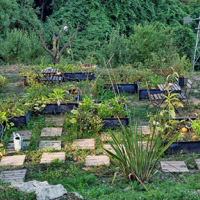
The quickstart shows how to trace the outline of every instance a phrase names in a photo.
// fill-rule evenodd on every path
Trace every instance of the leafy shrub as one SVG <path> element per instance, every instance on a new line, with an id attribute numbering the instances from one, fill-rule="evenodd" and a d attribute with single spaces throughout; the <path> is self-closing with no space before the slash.
<path id="1" fill-rule="evenodd" d="M 5 41 L 2 41 L 1 44 L 0 50 L 0 54 L 4 60 L 8 63 L 15 63 L 19 61 L 23 62 L 28 63 L 32 60 L 36 59 L 38 57 L 44 52 L 38 38 L 34 32 L 33 32 L 29 34 L 27 33 L 29 32 L 22 30 L 15 29 L 10 32 L 8 32 Z"/>

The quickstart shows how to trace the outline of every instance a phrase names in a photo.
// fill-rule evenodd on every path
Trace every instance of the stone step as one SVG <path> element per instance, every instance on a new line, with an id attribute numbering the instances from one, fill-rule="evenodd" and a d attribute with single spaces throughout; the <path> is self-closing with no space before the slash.
<path id="1" fill-rule="evenodd" d="M 65 160 L 65 152 L 56 152 L 52 153 L 43 153 L 41 158 L 40 163 L 51 163 L 53 160 L 58 159 L 59 159 L 59 160 L 64 162 Z"/>
<path id="2" fill-rule="evenodd" d="M 27 130 L 20 130 L 22 131 L 17 131 L 14 133 L 18 133 L 23 139 L 24 140 L 30 140 L 32 132 L 33 131 Z M 12 133 L 9 141 L 9 142 L 13 142 L 13 136 Z"/>
<path id="3" fill-rule="evenodd" d="M 74 139 L 73 146 L 74 148 L 83 149 L 89 149 L 94 150 L 95 148 L 95 140 L 93 139 L 76 139 L 75 141 Z"/>
<path id="4" fill-rule="evenodd" d="M 52 127 L 48 128 L 43 128 L 41 133 L 40 137 L 49 137 L 47 136 L 51 137 L 56 136 L 61 136 L 62 134 L 62 128 L 55 128 Z"/>
<path id="5" fill-rule="evenodd" d="M 7 154 L 11 153 L 15 153 L 16 152 L 14 148 L 14 143 L 8 143 L 8 145 L 6 151 Z M 23 141 L 24 150 L 26 150 L 26 149 L 30 144 L 30 142 L 26 141 L 24 143 Z"/>
<path id="6" fill-rule="evenodd" d="M 27 156 L 23 155 L 18 155 L 14 156 L 3 156 L 0 162 L 0 166 L 6 166 L 10 165 L 14 166 L 17 165 L 15 166 L 20 166 L 24 164 L 25 158 Z"/>
<path id="7" fill-rule="evenodd" d="M 189 171 L 184 161 L 162 161 L 160 162 L 161 166 L 161 169 L 165 172 L 187 172 Z"/>
<path id="8" fill-rule="evenodd" d="M 16 170 L 2 171 L 0 175 L 0 178 L 3 183 L 16 182 L 23 182 L 25 178 L 26 172 L 27 170 L 25 169 L 21 169 L 23 170 Z"/>
<path id="9" fill-rule="evenodd" d="M 85 160 L 85 166 L 92 166 L 105 165 L 109 166 L 110 164 L 110 160 L 108 156 L 102 155 L 95 155 L 93 156 L 87 156 Z"/>
<path id="10" fill-rule="evenodd" d="M 50 141 L 40 141 L 39 148 L 39 150 L 47 150 L 50 149 L 48 150 L 52 149 L 61 150 L 61 141 L 54 141 L 48 140 Z"/>
<path id="11" fill-rule="evenodd" d="M 45 120 L 45 124 L 51 123 L 55 126 L 57 126 L 62 127 L 63 125 L 64 118 L 54 118 L 50 117 L 52 118 L 46 118 Z"/>

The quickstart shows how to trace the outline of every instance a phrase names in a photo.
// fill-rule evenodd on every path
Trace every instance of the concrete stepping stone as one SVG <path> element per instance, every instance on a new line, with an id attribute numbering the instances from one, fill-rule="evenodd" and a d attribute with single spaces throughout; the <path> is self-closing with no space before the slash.
<path id="1" fill-rule="evenodd" d="M 162 161 L 160 162 L 161 164 L 161 169 L 165 172 L 187 172 L 189 171 L 184 161 Z"/>
<path id="2" fill-rule="evenodd" d="M 74 148 L 85 149 L 90 149 L 94 150 L 95 148 L 95 140 L 93 139 L 76 139 L 75 141 L 74 139 L 73 146 Z"/>
<path id="3" fill-rule="evenodd" d="M 20 166 L 24 164 L 25 158 L 27 156 L 23 155 L 18 155 L 14 156 L 3 156 L 0 162 L 0 166 L 6 166 L 10 165 L 15 166 Z"/>
<path id="4" fill-rule="evenodd" d="M 63 125 L 64 118 L 46 118 L 45 120 L 45 124 L 51 123 L 55 126 L 57 126 L 62 127 Z"/>
<path id="5" fill-rule="evenodd" d="M 52 149 L 61 150 L 61 141 L 54 141 L 48 140 L 50 141 L 40 141 L 39 148 L 39 150 Z"/>
<path id="6" fill-rule="evenodd" d="M 101 141 L 103 142 L 112 141 L 112 137 L 108 135 L 110 134 L 102 132 L 101 135 Z"/>
<path id="7" fill-rule="evenodd" d="M 29 130 L 20 130 L 22 131 L 17 131 L 14 133 L 19 133 L 19 134 L 23 139 L 24 140 L 30 140 L 32 132 Z M 12 133 L 9 141 L 9 142 L 13 142 L 13 136 Z"/>
<path id="8" fill-rule="evenodd" d="M 200 171 L 200 159 L 195 159 L 196 165 L 197 163 L 197 167 Z"/>
<path id="9" fill-rule="evenodd" d="M 87 156 L 85 160 L 85 166 L 93 166 L 104 165 L 104 164 L 108 166 L 110 165 L 110 160 L 108 156 L 102 155 L 97 155 L 99 156 L 93 155 L 95 156 Z"/>
<path id="10" fill-rule="evenodd" d="M 151 130 L 150 132 L 150 127 L 148 126 L 138 126 L 138 129 L 137 130 L 139 135 L 142 131 L 142 134 L 150 134 Z"/>
<path id="11" fill-rule="evenodd" d="M 16 152 L 14 148 L 14 143 L 8 143 L 8 145 L 6 151 L 7 155 L 9 153 L 15 153 Z M 23 141 L 24 150 L 26 150 L 26 149 L 30 144 L 30 142 L 26 141 L 24 143 Z"/>
<path id="12" fill-rule="evenodd" d="M 115 154 L 115 152 L 111 145 L 109 144 L 105 144 L 104 143 L 103 148 Z M 108 152 L 104 151 L 105 154 L 108 154 L 106 153 Z"/>
<path id="13" fill-rule="evenodd" d="M 3 183 L 16 182 L 22 182 L 24 181 L 27 169 L 22 169 L 24 170 L 14 170 L 6 171 L 2 171 L 0 175 L 0 178 Z"/>
<path id="14" fill-rule="evenodd" d="M 53 153 L 43 153 L 41 158 L 40 163 L 50 163 L 55 159 L 59 159 L 59 160 L 64 162 L 65 160 L 65 152 L 55 152 Z"/>
<path id="15" fill-rule="evenodd" d="M 46 137 L 51 136 L 49 137 L 57 136 L 61 136 L 62 132 L 62 128 L 54 128 L 50 127 L 52 128 L 43 128 L 41 133 L 40 137 Z"/>

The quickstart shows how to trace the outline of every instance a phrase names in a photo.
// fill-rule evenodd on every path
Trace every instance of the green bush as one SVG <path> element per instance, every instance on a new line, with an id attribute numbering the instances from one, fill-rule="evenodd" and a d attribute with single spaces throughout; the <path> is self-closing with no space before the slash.
<path id="1" fill-rule="evenodd" d="M 39 39 L 36 35 L 35 32 L 30 33 L 30 35 L 27 31 L 15 29 L 10 32 L 8 32 L 6 37 L 5 40 L 1 41 L 0 51 L 0 55 L 6 63 L 15 63 L 20 62 L 29 63 L 31 62 L 38 57 L 45 53 L 40 43 Z"/>

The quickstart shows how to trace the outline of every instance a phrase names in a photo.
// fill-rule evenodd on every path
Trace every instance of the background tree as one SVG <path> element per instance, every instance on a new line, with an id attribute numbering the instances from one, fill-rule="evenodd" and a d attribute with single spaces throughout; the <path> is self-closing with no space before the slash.
<path id="1" fill-rule="evenodd" d="M 79 23 L 78 24 L 75 32 L 74 32 L 72 36 L 71 33 L 69 23 L 67 29 L 68 29 L 70 37 L 61 50 L 60 51 L 60 46 L 61 38 L 63 31 L 68 31 L 64 29 L 66 22 L 66 20 L 63 24 L 59 32 L 58 36 L 55 35 L 55 32 L 51 21 L 49 18 L 50 27 L 51 25 L 52 35 L 53 35 L 52 37 L 53 47 L 51 51 L 46 45 L 45 31 L 44 30 L 41 26 L 39 37 L 40 35 L 40 40 L 43 47 L 47 52 L 53 59 L 53 63 L 54 65 L 60 62 L 60 59 L 62 55 L 67 47 L 71 47 L 71 42 L 75 39 L 75 35 L 76 37 L 78 31 Z"/>

